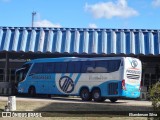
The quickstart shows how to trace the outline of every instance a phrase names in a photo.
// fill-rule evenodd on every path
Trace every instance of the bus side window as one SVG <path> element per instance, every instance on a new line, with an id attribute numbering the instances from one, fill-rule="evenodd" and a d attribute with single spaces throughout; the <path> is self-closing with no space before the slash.
<path id="1" fill-rule="evenodd" d="M 83 61 L 82 63 L 82 67 L 81 72 L 84 73 L 93 73 L 94 71 L 95 66 L 95 62 L 93 61 Z"/>
<path id="2" fill-rule="evenodd" d="M 31 73 L 30 71 L 30 75 L 33 74 L 37 74 L 42 73 L 43 64 L 41 63 L 35 63 L 32 68 Z"/>
<path id="3" fill-rule="evenodd" d="M 55 62 L 54 65 L 54 72 L 57 73 L 66 73 L 67 69 L 67 63 L 65 62 L 59 63 L 61 62 Z"/>
<path id="4" fill-rule="evenodd" d="M 107 61 L 96 61 L 95 73 L 107 73 Z"/>
<path id="5" fill-rule="evenodd" d="M 77 61 L 76 63 L 75 61 L 75 73 L 80 73 L 81 71 L 81 65 L 82 67 L 81 62 Z"/>
<path id="6" fill-rule="evenodd" d="M 68 65 L 67 69 L 67 73 L 80 73 L 81 66 L 81 62 L 75 61 L 71 62 L 68 62 L 68 63 L 67 67 Z"/>
<path id="7" fill-rule="evenodd" d="M 48 62 L 50 63 L 44 63 L 44 67 L 43 72 L 46 73 L 53 73 L 54 71 L 54 63 Z"/>
<path id="8" fill-rule="evenodd" d="M 73 73 L 74 71 L 75 66 L 74 66 L 73 62 L 68 62 L 67 69 L 67 73 Z"/>
<path id="9" fill-rule="evenodd" d="M 108 72 L 113 72 L 118 70 L 120 66 L 120 62 L 122 61 L 118 60 L 111 60 L 113 61 L 109 60 L 108 63 Z"/>

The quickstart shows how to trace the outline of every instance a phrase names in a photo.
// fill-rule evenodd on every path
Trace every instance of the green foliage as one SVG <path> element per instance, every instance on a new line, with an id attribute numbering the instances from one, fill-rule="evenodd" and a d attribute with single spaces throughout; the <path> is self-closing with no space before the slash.
<path id="1" fill-rule="evenodd" d="M 152 87 L 149 91 L 150 97 L 151 102 L 152 100 L 152 105 L 154 110 L 160 110 L 160 82 L 157 82 L 156 84 L 152 86 Z"/>

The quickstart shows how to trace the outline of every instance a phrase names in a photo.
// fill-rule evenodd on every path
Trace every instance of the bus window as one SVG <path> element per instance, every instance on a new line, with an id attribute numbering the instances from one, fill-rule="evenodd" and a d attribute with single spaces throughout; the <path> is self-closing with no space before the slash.
<path id="1" fill-rule="evenodd" d="M 19 82 L 24 80 L 30 68 L 31 64 L 26 64 L 21 67 L 23 68 L 18 69 L 16 72 L 16 81 Z"/>
<path id="2" fill-rule="evenodd" d="M 20 70 L 16 72 L 16 78 L 17 82 L 23 81 L 24 79 L 24 70 Z"/>
<path id="3" fill-rule="evenodd" d="M 120 60 L 104 60 L 106 61 L 102 60 L 104 61 L 98 61 L 94 62 L 96 63 L 96 66 L 94 72 L 97 73 L 108 73 L 113 72 L 118 70 L 120 65 Z"/>
<path id="4" fill-rule="evenodd" d="M 44 63 L 44 67 L 43 72 L 46 73 L 54 73 L 54 63 L 50 63 L 52 62 L 48 63 Z"/>
<path id="5" fill-rule="evenodd" d="M 35 63 L 33 67 L 32 68 L 31 73 L 30 71 L 30 75 L 33 74 L 38 74 L 44 72 L 42 71 L 43 67 L 43 63 Z"/>
<path id="6" fill-rule="evenodd" d="M 95 73 L 107 73 L 107 61 L 96 61 Z"/>
<path id="7" fill-rule="evenodd" d="M 120 66 L 120 62 L 122 61 L 118 60 L 111 60 L 113 61 L 109 60 L 107 64 L 108 64 L 108 72 L 113 72 L 118 70 Z"/>
<path id="8" fill-rule="evenodd" d="M 86 61 L 82 62 L 82 67 L 81 72 L 84 73 L 93 73 L 94 71 L 95 66 L 95 62 L 93 61 Z"/>
<path id="9" fill-rule="evenodd" d="M 75 62 L 68 62 L 68 63 L 67 67 L 68 65 L 67 69 L 67 73 L 80 73 L 81 71 L 80 72 L 81 68 L 81 62 L 73 61 Z"/>
<path id="10" fill-rule="evenodd" d="M 67 65 L 67 63 L 63 63 L 55 62 L 54 65 L 54 72 L 57 73 L 66 73 Z"/>

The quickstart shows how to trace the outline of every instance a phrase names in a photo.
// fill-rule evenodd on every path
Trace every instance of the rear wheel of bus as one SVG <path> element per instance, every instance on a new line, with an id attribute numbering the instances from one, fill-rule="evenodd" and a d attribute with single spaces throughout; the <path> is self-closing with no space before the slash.
<path id="1" fill-rule="evenodd" d="M 107 99 L 101 96 L 101 92 L 100 89 L 93 89 L 92 93 L 92 97 L 95 102 L 102 102 L 106 100 Z"/>
<path id="2" fill-rule="evenodd" d="M 29 96 L 33 97 L 36 96 L 36 90 L 34 86 L 31 86 L 28 91 Z"/>
<path id="3" fill-rule="evenodd" d="M 91 95 L 88 89 L 86 88 L 82 88 L 80 92 L 80 96 L 83 101 L 91 101 L 92 99 Z"/>

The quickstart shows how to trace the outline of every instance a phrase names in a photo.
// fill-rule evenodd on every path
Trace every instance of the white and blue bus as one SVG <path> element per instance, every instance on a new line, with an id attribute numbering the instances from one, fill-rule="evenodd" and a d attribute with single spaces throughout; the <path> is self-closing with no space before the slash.
<path id="1" fill-rule="evenodd" d="M 37 94 L 59 95 L 63 95 L 70 96 L 68 95 L 76 96 L 80 96 L 83 101 L 91 101 L 92 99 L 97 102 L 101 102 L 109 98 L 111 102 L 115 102 L 120 98 L 137 98 L 140 96 L 140 92 L 141 74 L 142 70 L 141 61 L 138 59 L 130 57 L 109 57 L 87 58 L 65 57 L 63 58 L 50 58 L 38 59 L 32 60 L 24 64 L 21 68 L 16 71 L 16 79 L 19 81 L 18 86 L 18 93 L 27 93 L 33 96 Z"/>

